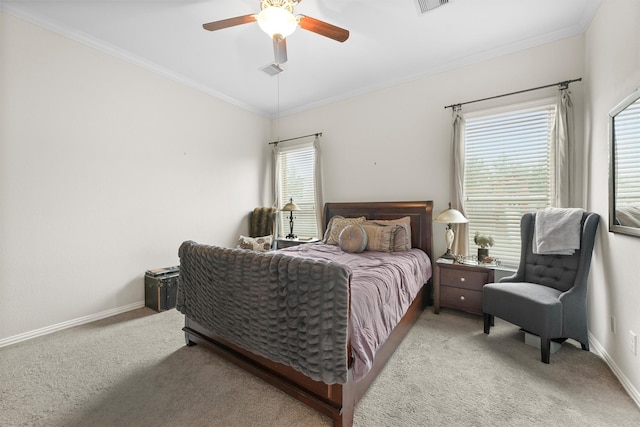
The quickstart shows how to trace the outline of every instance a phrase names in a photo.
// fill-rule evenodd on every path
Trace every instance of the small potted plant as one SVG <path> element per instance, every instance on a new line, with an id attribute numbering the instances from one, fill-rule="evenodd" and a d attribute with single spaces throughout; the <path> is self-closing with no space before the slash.
<path id="1" fill-rule="evenodd" d="M 494 239 L 492 236 L 480 234 L 477 230 L 474 236 L 474 242 L 478 247 L 478 253 L 477 257 L 479 263 L 485 262 L 485 260 L 489 255 L 489 251 L 488 247 L 492 247 L 494 244 Z"/>

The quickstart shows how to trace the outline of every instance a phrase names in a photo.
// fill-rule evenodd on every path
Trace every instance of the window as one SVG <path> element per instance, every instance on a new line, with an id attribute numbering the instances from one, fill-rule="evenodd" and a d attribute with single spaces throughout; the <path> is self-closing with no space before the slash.
<path id="1" fill-rule="evenodd" d="M 616 186 L 615 190 L 616 202 L 616 208 L 626 208 L 633 207 L 638 208 L 640 205 L 640 146 L 638 143 L 640 140 L 640 102 L 636 101 L 618 114 L 615 120 L 615 172 Z"/>
<path id="2" fill-rule="evenodd" d="M 278 147 L 277 160 L 279 164 L 279 172 L 277 189 L 279 196 L 280 204 L 279 209 L 292 199 L 301 210 L 293 212 L 294 218 L 294 234 L 300 237 L 318 237 L 316 202 L 316 150 L 313 143 L 305 144 L 286 147 Z M 289 212 L 280 212 L 279 228 L 278 232 L 279 236 L 285 236 L 290 233 L 289 224 Z"/>
<path id="3" fill-rule="evenodd" d="M 495 114 L 480 113 L 465 117 L 465 168 L 464 179 L 465 213 L 470 222 L 469 233 L 469 248 L 476 248 L 473 238 L 476 232 L 493 236 L 496 244 L 490 249 L 490 255 L 499 258 L 505 266 L 517 266 L 520 256 L 520 219 L 524 213 L 551 206 L 553 182 L 553 132 L 557 105 L 549 100 L 542 105 Z"/>

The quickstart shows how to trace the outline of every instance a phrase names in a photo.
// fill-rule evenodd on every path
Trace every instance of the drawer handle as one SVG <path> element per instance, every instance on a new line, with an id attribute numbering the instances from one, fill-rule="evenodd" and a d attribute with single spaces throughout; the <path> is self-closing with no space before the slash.
<path id="1" fill-rule="evenodd" d="M 465 297 L 461 295 L 460 298 L 461 301 L 464 301 L 465 299 Z"/>
<path id="2" fill-rule="evenodd" d="M 463 277 L 461 277 L 460 280 L 461 282 L 465 282 L 465 278 Z"/>

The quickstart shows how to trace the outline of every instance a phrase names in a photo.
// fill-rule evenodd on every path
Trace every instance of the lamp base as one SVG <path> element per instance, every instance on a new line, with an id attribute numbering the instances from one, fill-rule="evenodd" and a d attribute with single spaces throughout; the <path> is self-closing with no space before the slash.
<path id="1" fill-rule="evenodd" d="M 290 225 L 290 231 L 289 235 L 286 236 L 287 239 L 295 239 L 297 236 L 293 234 L 294 224 L 294 222 L 293 211 L 290 211 L 290 217 L 289 221 Z"/>
<path id="2" fill-rule="evenodd" d="M 444 254 L 440 256 L 440 258 L 447 259 L 455 260 L 456 258 L 456 256 L 452 253 L 450 249 L 447 249 L 447 252 Z"/>

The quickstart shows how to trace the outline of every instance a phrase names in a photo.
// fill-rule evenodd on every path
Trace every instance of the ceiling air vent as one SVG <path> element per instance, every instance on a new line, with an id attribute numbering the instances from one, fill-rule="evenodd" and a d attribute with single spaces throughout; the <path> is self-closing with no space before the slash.
<path id="1" fill-rule="evenodd" d="M 423 14 L 438 7 L 448 4 L 449 0 L 415 0 L 418 10 L 418 14 Z"/>

